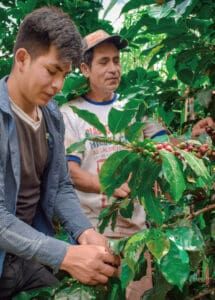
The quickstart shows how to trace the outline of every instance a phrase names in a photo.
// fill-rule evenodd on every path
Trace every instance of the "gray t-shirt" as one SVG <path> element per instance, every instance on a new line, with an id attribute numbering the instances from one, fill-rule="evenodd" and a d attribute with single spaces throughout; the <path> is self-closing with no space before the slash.
<path id="1" fill-rule="evenodd" d="M 16 216 L 23 221 L 31 225 L 36 212 L 37 205 L 39 201 L 40 197 L 41 180 L 46 165 L 48 152 L 47 147 L 45 122 L 42 117 L 39 126 L 35 129 L 15 112 L 14 115 L 18 134 L 20 151 L 21 159 L 21 179 L 19 192 L 18 197 L 17 205 Z"/>

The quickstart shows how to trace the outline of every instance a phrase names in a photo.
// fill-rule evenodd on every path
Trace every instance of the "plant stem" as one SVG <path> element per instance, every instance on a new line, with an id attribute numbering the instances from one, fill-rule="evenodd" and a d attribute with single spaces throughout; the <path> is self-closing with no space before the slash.
<path id="1" fill-rule="evenodd" d="M 210 295 L 211 293 L 211 295 L 215 293 L 215 288 L 209 288 L 211 289 L 206 289 L 206 290 L 193 297 L 192 300 L 197 300 L 202 298 L 203 297 L 207 295 Z"/>
<path id="2" fill-rule="evenodd" d="M 211 210 L 215 209 L 215 204 L 210 204 L 212 205 L 209 205 L 205 207 L 204 208 L 192 213 L 193 214 L 189 215 L 187 219 L 190 220 L 201 214 Z"/>

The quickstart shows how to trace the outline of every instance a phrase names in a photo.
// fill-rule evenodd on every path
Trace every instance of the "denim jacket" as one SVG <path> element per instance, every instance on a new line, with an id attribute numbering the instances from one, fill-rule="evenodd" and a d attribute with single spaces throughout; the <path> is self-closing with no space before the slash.
<path id="1" fill-rule="evenodd" d="M 48 163 L 42 179 L 41 194 L 37 212 L 32 227 L 18 219 L 15 215 L 16 209 L 16 204 L 20 183 L 20 156 L 19 147 L 15 122 L 11 109 L 6 82 L 7 78 L 3 78 L 0 82 L 0 276 L 1 276 L 4 259 L 6 251 L 27 259 L 34 259 L 56 270 L 58 269 L 65 255 L 69 243 L 52 238 L 54 231 L 52 225 L 52 217 L 56 216 L 74 241 L 83 231 L 92 226 L 81 210 L 80 204 L 72 185 L 68 174 L 63 143 L 64 133 L 64 127 L 62 117 L 54 101 L 50 101 L 47 106 L 42 108 L 43 115 L 46 123 L 48 147 Z"/>

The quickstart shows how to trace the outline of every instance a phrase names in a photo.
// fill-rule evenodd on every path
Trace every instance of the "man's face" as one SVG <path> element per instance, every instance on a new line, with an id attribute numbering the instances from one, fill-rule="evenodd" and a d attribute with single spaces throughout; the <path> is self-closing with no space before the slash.
<path id="1" fill-rule="evenodd" d="M 70 72 L 71 68 L 70 63 L 64 63 L 58 59 L 58 53 L 55 47 L 51 46 L 48 52 L 39 56 L 34 59 L 31 58 L 29 54 L 25 57 L 20 73 L 20 78 L 19 82 L 20 92 L 24 103 L 32 105 L 46 105 L 51 98 L 62 89 L 63 84 L 65 76 Z"/>
<path id="2" fill-rule="evenodd" d="M 95 48 L 93 54 L 93 58 L 91 67 L 87 66 L 88 76 L 89 81 L 91 89 L 95 91 L 102 91 L 106 93 L 111 93 L 115 91 L 118 87 L 120 82 L 121 76 L 121 67 L 120 62 L 119 51 L 114 44 L 108 43 L 103 43 Z"/>

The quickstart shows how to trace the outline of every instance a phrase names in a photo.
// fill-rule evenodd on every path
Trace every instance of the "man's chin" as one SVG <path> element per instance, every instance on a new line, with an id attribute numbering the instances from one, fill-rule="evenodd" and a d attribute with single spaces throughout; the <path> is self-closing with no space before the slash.
<path id="1" fill-rule="evenodd" d="M 49 95 L 46 95 L 44 96 L 39 99 L 38 100 L 38 104 L 42 106 L 49 104 L 48 103 L 53 97 Z"/>
<path id="2" fill-rule="evenodd" d="M 120 84 L 111 84 L 113 85 L 109 85 L 107 88 L 108 91 L 113 93 L 114 92 L 115 92 L 119 85 Z"/>
<path id="3" fill-rule="evenodd" d="M 50 98 L 48 99 L 38 99 L 36 102 L 37 105 L 40 106 L 44 106 L 48 104 L 48 102 L 52 99 Z"/>

